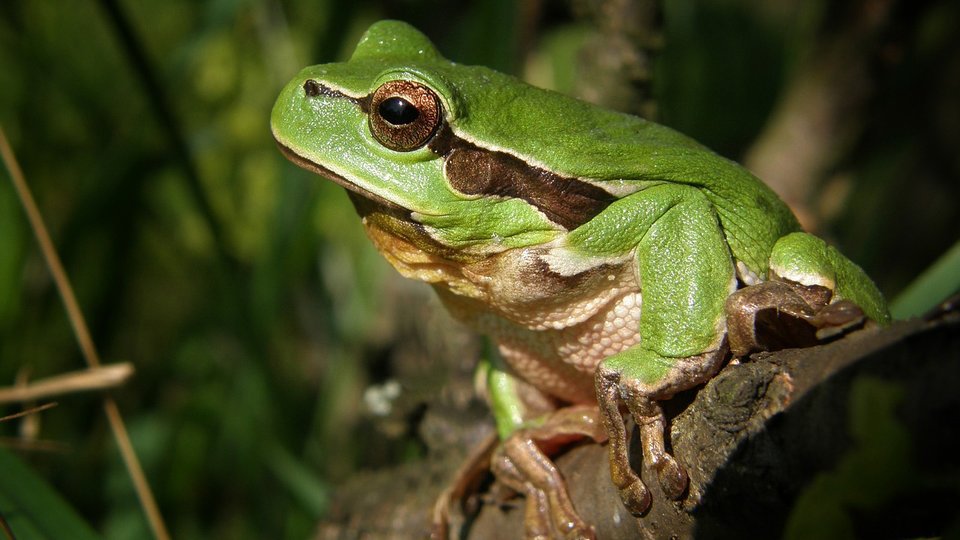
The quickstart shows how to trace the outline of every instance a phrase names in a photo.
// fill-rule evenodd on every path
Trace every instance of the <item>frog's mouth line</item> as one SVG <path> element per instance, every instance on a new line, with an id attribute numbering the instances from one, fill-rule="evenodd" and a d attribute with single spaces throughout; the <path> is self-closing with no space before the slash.
<path id="1" fill-rule="evenodd" d="M 300 155 L 279 141 L 275 141 L 278 147 L 287 159 L 302 168 L 332 181 L 344 188 L 360 196 L 398 216 L 404 215 L 408 217 L 411 211 L 357 185 L 341 175 Z"/>

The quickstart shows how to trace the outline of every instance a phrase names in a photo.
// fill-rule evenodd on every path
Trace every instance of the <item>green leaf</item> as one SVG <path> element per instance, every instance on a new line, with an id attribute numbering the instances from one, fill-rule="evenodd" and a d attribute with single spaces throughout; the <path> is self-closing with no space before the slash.
<path id="1" fill-rule="evenodd" d="M 952 294 L 960 290 L 960 240 L 905 289 L 895 300 L 891 306 L 891 313 L 895 319 L 903 319 L 920 316 L 933 308 Z"/>
<path id="2" fill-rule="evenodd" d="M 101 538 L 76 512 L 62 497 L 12 453 L 0 448 L 0 512 L 14 533 L 16 540 L 48 539 L 53 540 L 68 538 L 76 540 L 95 540 Z"/>

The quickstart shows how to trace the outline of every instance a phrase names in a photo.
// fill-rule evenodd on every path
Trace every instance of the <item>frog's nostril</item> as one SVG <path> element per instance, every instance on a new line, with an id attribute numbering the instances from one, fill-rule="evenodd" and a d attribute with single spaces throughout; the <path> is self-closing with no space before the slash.
<path id="1" fill-rule="evenodd" d="M 309 97 L 315 97 L 321 94 L 321 85 L 316 81 L 312 79 L 309 79 L 304 82 L 303 87 L 305 94 Z"/>

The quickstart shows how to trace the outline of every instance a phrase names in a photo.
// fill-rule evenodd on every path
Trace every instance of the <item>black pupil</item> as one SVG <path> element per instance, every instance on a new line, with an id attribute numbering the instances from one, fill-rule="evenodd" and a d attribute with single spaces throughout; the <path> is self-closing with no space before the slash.
<path id="1" fill-rule="evenodd" d="M 391 97 L 382 101 L 378 108 L 379 113 L 383 119 L 393 125 L 397 126 L 409 124 L 415 121 L 419 115 L 418 109 L 412 104 L 406 100 L 400 97 Z"/>

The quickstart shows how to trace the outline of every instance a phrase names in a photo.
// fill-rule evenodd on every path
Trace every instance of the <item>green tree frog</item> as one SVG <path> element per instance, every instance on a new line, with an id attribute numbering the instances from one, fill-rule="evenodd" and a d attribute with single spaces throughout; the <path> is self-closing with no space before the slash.
<path id="1" fill-rule="evenodd" d="M 561 442 L 584 437 L 609 444 L 611 478 L 628 510 L 642 516 L 654 501 L 649 489 L 629 464 L 625 415 L 631 415 L 639 428 L 644 467 L 651 468 L 665 497 L 682 499 L 689 481 L 684 468 L 665 448 L 666 423 L 660 402 L 709 380 L 727 358 L 765 349 L 815 343 L 818 337 L 867 319 L 883 324 L 890 319 L 882 295 L 860 268 L 818 238 L 803 232 L 784 202 L 748 171 L 669 128 L 532 86 L 488 68 L 456 64 L 442 57 L 423 34 L 403 22 L 381 21 L 370 27 L 347 62 L 306 67 L 283 89 L 272 112 L 271 129 L 282 152 L 295 163 L 346 187 L 373 244 L 402 275 L 430 283 L 452 315 L 492 339 L 499 354 L 486 368 L 487 389 L 502 440 L 489 465 L 498 479 L 527 498 L 524 523 L 528 537 L 591 537 L 592 529 L 576 512 L 558 470 L 547 455 Z"/>

